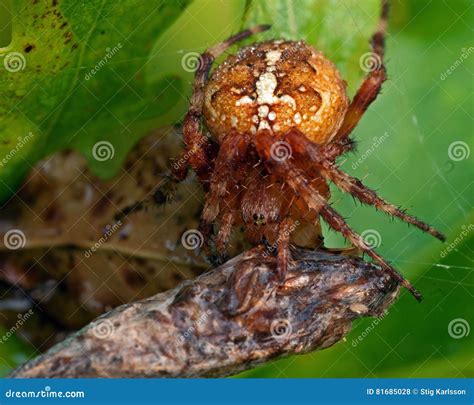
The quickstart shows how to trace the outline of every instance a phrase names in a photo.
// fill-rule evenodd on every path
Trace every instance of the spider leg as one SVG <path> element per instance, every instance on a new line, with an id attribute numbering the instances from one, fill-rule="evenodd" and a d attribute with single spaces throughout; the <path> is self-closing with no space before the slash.
<path id="1" fill-rule="evenodd" d="M 256 33 L 264 31 L 271 27 L 268 25 L 259 25 L 250 29 L 241 32 L 228 38 L 227 40 L 208 49 L 200 56 L 199 65 L 196 71 L 192 89 L 192 94 L 188 111 L 183 122 L 183 131 L 185 146 L 189 159 L 189 164 L 196 173 L 201 182 L 207 181 L 211 166 L 208 150 L 209 148 L 209 141 L 200 130 L 200 126 L 204 101 L 204 89 L 214 60 L 227 50 L 232 45 Z"/>
<path id="2" fill-rule="evenodd" d="M 331 142 L 328 144 L 321 146 L 321 153 L 325 156 L 328 161 L 335 162 L 336 158 L 348 152 L 354 151 L 356 146 L 356 142 L 348 137 Z"/>
<path id="3" fill-rule="evenodd" d="M 236 210 L 230 210 L 223 215 L 220 224 L 220 228 L 217 234 L 216 241 L 216 247 L 221 257 L 227 257 L 227 252 L 226 247 L 229 241 L 231 234 L 232 228 L 235 222 L 236 218 Z"/>
<path id="4" fill-rule="evenodd" d="M 226 40 L 206 50 L 199 58 L 199 64 L 192 87 L 192 94 L 188 111 L 183 121 L 183 130 L 185 149 L 173 162 L 171 166 L 171 174 L 167 175 L 158 187 L 142 199 L 124 208 L 113 217 L 118 221 L 133 213 L 144 209 L 155 204 L 162 204 L 171 198 L 167 193 L 168 189 L 172 189 L 175 184 L 180 182 L 186 178 L 188 166 L 191 166 L 202 183 L 207 182 L 211 168 L 211 162 L 214 156 L 213 148 L 207 137 L 201 132 L 200 127 L 204 97 L 204 88 L 214 60 L 227 50 L 232 45 L 252 35 L 269 29 L 270 25 L 260 25 L 233 35 Z"/>
<path id="5" fill-rule="evenodd" d="M 219 214 L 220 208 L 220 202 L 228 191 L 229 185 L 234 183 L 234 179 L 232 175 L 235 171 L 239 158 L 245 155 L 247 149 L 248 143 L 244 135 L 237 134 L 232 134 L 225 138 L 220 147 L 214 166 L 214 170 L 210 180 L 210 185 L 202 215 L 202 219 L 204 223 L 211 223 L 216 219 Z"/>
<path id="6" fill-rule="evenodd" d="M 286 136 L 286 140 L 292 145 L 297 145 L 298 149 L 297 152 L 303 154 L 313 162 L 323 177 L 333 182 L 341 190 L 354 196 L 364 203 L 373 206 L 391 216 L 397 217 L 403 221 L 417 227 L 421 230 L 430 234 L 440 240 L 445 242 L 445 236 L 441 233 L 426 223 L 421 221 L 415 217 L 408 214 L 398 207 L 378 196 L 376 192 L 366 186 L 359 180 L 342 171 L 328 159 L 324 155 L 324 151 L 317 145 L 308 140 L 304 135 L 296 131 L 290 131 Z"/>
<path id="7" fill-rule="evenodd" d="M 372 50 L 372 55 L 368 58 L 371 65 L 371 69 L 361 85 L 348 108 L 342 124 L 337 133 L 332 140 L 335 141 L 348 137 L 357 125 L 370 104 L 375 100 L 380 91 L 382 84 L 387 78 L 384 63 L 384 42 L 387 25 L 389 6 L 388 0 L 382 0 L 382 9 L 378 28 L 371 40 Z"/>
<path id="8" fill-rule="evenodd" d="M 236 173 L 242 158 L 246 153 L 248 145 L 246 137 L 240 134 L 232 134 L 225 138 L 221 145 L 214 163 L 214 169 L 210 179 L 210 183 L 209 190 L 206 197 L 199 228 L 202 233 L 206 242 L 206 255 L 217 263 L 222 263 L 224 258 L 227 257 L 226 246 L 230 237 L 231 229 L 236 219 L 237 205 L 238 201 L 233 194 L 229 193 L 229 189 L 238 185 L 238 177 Z M 214 244 L 213 238 L 214 232 L 213 222 L 220 217 L 220 227 Z"/>
<path id="9" fill-rule="evenodd" d="M 373 249 L 368 246 L 362 237 L 349 227 L 342 216 L 333 209 L 311 184 L 311 182 L 301 170 L 296 167 L 290 159 L 280 160 L 276 160 L 272 159 L 270 154 L 271 146 L 275 141 L 273 137 L 266 131 L 260 131 L 255 142 L 258 152 L 267 165 L 270 165 L 275 173 L 279 175 L 293 190 L 297 195 L 301 195 L 307 202 L 309 208 L 317 211 L 328 224 L 331 228 L 340 233 L 356 247 L 360 249 L 370 257 L 380 264 L 383 269 L 402 285 L 409 290 L 419 302 L 422 298 L 420 293 L 395 269 L 391 266 Z"/>
<path id="10" fill-rule="evenodd" d="M 446 239 L 443 234 L 427 224 L 413 216 L 408 214 L 398 207 L 379 197 L 374 190 L 367 187 L 359 180 L 349 175 L 342 171 L 333 164 L 327 161 L 323 161 L 320 165 L 322 175 L 333 182 L 341 190 L 354 196 L 364 203 L 372 206 L 392 216 L 397 217 L 403 221 L 415 226 L 421 230 L 428 233 L 442 241 Z"/>
<path id="11" fill-rule="evenodd" d="M 321 215 L 328 225 L 336 231 L 339 232 L 355 246 L 359 248 L 378 263 L 396 280 L 403 286 L 408 289 L 418 302 L 422 300 L 421 294 L 410 284 L 408 280 L 401 275 L 398 271 L 391 266 L 373 249 L 366 244 L 363 238 L 349 227 L 342 216 L 340 214 L 327 204 L 325 204 L 320 212 Z"/>
<path id="12" fill-rule="evenodd" d="M 277 260 L 278 277 L 282 283 L 285 279 L 288 267 L 288 264 L 291 259 L 290 254 L 290 236 L 292 232 L 295 222 L 292 218 L 288 217 L 281 222 L 279 229 L 278 245 Z"/>
<path id="13" fill-rule="evenodd" d="M 142 199 L 137 201 L 132 204 L 125 207 L 113 216 L 116 221 L 122 221 L 128 216 L 136 212 L 138 212 L 150 207 L 158 205 L 162 205 L 170 201 L 173 197 L 175 190 L 175 185 L 179 182 L 183 180 L 185 176 L 182 178 L 177 178 L 171 175 L 164 175 L 158 186 L 156 187 Z"/>

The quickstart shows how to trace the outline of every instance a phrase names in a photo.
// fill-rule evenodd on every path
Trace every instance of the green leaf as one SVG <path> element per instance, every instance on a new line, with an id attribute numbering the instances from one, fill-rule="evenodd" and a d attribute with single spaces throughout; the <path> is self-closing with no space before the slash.
<path id="1" fill-rule="evenodd" d="M 216 0 L 173 1 L 169 0 L 72 0 L 44 1 L 14 0 L 13 5 L 13 41 L 7 48 L 0 48 L 0 200 L 13 193 L 17 184 L 38 160 L 48 154 L 67 148 L 77 149 L 85 155 L 94 174 L 108 178 L 117 172 L 131 146 L 151 129 L 179 121 L 185 112 L 190 91 L 193 72 L 182 67 L 186 55 L 200 52 L 243 28 L 264 23 L 274 25 L 270 32 L 251 38 L 251 42 L 272 38 L 304 39 L 321 50 L 338 65 L 352 90 L 357 87 L 363 74 L 359 64 L 360 55 L 370 50 L 369 40 L 379 19 L 379 0 L 337 2 L 325 0 L 272 1 Z M 20 65 L 12 64 L 9 72 L 3 68 L 4 59 L 13 52 L 18 52 Z M 101 143 L 107 156 L 113 155 L 113 159 L 94 159 L 94 145 L 105 141 L 111 144 Z"/>
<path id="2" fill-rule="evenodd" d="M 363 207 L 348 196 L 333 190 L 332 203 L 357 232 L 376 231 L 380 235 L 378 251 L 407 277 L 424 296 L 422 303 L 418 303 L 404 290 L 381 322 L 375 324 L 372 318 L 355 324 L 345 343 L 338 343 L 328 350 L 283 360 L 244 374 L 253 377 L 416 377 L 474 377 L 472 362 L 473 324 L 472 300 L 474 281 L 473 265 L 474 221 L 472 206 L 474 193 L 472 180 L 474 145 L 472 135 L 474 57 L 462 57 L 469 47 L 471 33 L 467 23 L 472 20 L 474 10 L 465 0 L 453 3 L 433 2 L 429 6 L 416 0 L 393 2 L 387 41 L 387 68 L 389 79 L 384 85 L 382 93 L 368 110 L 352 136 L 358 143 L 357 151 L 347 156 L 343 169 L 377 191 L 379 195 L 401 206 L 445 233 L 448 239 L 445 244 L 397 220 L 393 220 L 370 207 Z M 470 334 L 456 339 L 449 335 L 449 323 L 457 319 L 464 319 L 470 326 Z M 343 246 L 346 242 L 333 232 L 325 230 L 325 242 L 332 246 Z M 352 341 L 368 330 L 368 335 L 354 346 Z M 459 145 L 458 154 L 452 152 L 453 145 Z"/>
<path id="3" fill-rule="evenodd" d="M 361 68 L 359 60 L 362 54 L 370 50 L 369 41 L 375 30 L 379 20 L 380 10 L 380 0 L 367 0 L 363 1 L 355 0 L 338 1 L 330 0 L 271 0 L 249 0 L 246 12 L 243 21 L 243 27 L 264 23 L 272 24 L 272 29 L 260 37 L 267 39 L 278 38 L 298 40 L 302 39 L 313 45 L 322 52 L 337 65 L 348 84 L 351 94 L 356 89 L 364 73 Z"/>
<path id="4" fill-rule="evenodd" d="M 146 64 L 157 39 L 185 9 L 191 0 L 176 1 L 104 0 L 78 1 L 74 0 L 44 1 L 15 0 L 12 4 L 13 25 L 12 42 L 8 47 L 0 49 L 0 127 L 0 182 L 0 200 L 12 192 L 17 183 L 38 159 L 49 153 L 66 148 L 77 148 L 87 156 L 94 171 L 103 176 L 111 175 L 119 168 L 130 146 L 150 129 L 160 125 L 161 119 L 181 97 L 180 92 L 185 83 L 177 76 L 168 76 L 151 83 L 146 74 Z M 93 159 L 93 146 L 100 141 L 108 141 L 112 146 L 111 159 Z"/>
<path id="5" fill-rule="evenodd" d="M 2 378 L 18 365 L 25 362 L 34 355 L 34 349 L 23 343 L 15 336 L 16 329 L 7 330 L 3 327 L 0 327 L 0 336 L 1 340 L 0 347 L 0 375 Z"/>
<path id="6" fill-rule="evenodd" d="M 13 193 L 19 182 L 38 160 L 48 154 L 67 148 L 77 149 L 85 155 L 93 172 L 104 178 L 112 176 L 121 166 L 130 147 L 151 129 L 178 121 L 185 111 L 193 72 L 182 68 L 183 58 L 190 53 L 201 52 L 204 48 L 220 41 L 243 26 L 269 22 L 274 26 L 271 32 L 252 40 L 274 37 L 305 39 L 317 46 L 336 62 L 353 89 L 362 75 L 358 60 L 361 53 L 368 50 L 368 40 L 378 19 L 378 0 L 370 0 L 360 4 L 356 0 L 340 4 L 326 0 L 280 1 L 259 1 L 229 0 L 224 8 L 218 0 L 173 1 L 105 0 L 77 1 L 73 0 L 30 2 L 26 0 L 12 1 L 13 28 L 12 41 L 8 47 L 0 49 L 0 61 L 4 61 L 0 77 L 0 200 Z"/>

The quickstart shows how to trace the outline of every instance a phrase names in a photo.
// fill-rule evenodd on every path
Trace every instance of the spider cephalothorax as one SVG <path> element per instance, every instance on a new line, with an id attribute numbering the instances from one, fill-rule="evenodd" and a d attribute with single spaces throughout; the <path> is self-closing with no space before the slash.
<path id="1" fill-rule="evenodd" d="M 234 225 L 243 225 L 248 241 L 254 244 L 266 244 L 270 252 L 277 252 L 279 275 L 284 279 L 290 256 L 290 242 L 296 234 L 295 230 L 312 225 L 315 231 L 309 244 L 317 247 L 322 238 L 319 223 L 320 217 L 356 247 L 374 259 L 419 299 L 420 295 L 410 284 L 355 232 L 347 224 L 341 215 L 330 206 L 328 181 L 363 202 L 416 226 L 442 240 L 444 236 L 431 227 L 379 197 L 375 192 L 339 169 L 335 163 L 337 157 L 353 148 L 349 136 L 370 104 L 374 101 L 386 77 L 383 61 L 384 37 L 388 9 L 387 2 L 383 2 L 381 21 L 372 41 L 374 64 L 352 101 L 348 101 L 345 84 L 335 66 L 318 51 L 303 41 L 268 41 L 243 48 L 237 55 L 228 57 L 208 78 L 213 61 L 234 43 L 269 27 L 261 26 L 239 33 L 221 44 L 207 50 L 202 56 L 196 75 L 189 109 L 183 124 L 185 150 L 177 161 L 186 163 L 173 165 L 171 181 L 178 182 L 185 178 L 188 166 L 192 167 L 208 193 L 202 216 L 202 229 L 209 240 L 216 230 L 215 245 L 220 254 L 224 252 Z M 214 137 L 211 142 L 201 128 L 201 124 Z M 123 211 L 127 213 L 144 205 L 139 203 Z M 154 195 L 161 196 L 160 188 Z"/>

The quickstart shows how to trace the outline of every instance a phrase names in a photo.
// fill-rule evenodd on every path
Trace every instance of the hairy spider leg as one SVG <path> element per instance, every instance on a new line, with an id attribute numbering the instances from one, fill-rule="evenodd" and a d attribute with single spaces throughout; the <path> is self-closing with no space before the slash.
<path id="1" fill-rule="evenodd" d="M 149 206 L 162 205 L 170 201 L 173 197 L 177 182 L 175 177 L 168 174 L 166 175 L 162 175 L 159 184 L 148 194 L 142 199 L 137 201 L 132 204 L 127 206 L 114 215 L 114 219 L 117 221 L 123 221 L 129 215 L 143 210 L 149 207 Z"/>
<path id="2" fill-rule="evenodd" d="M 388 272 L 393 278 L 410 291 L 415 298 L 419 301 L 422 299 L 421 294 L 395 269 L 386 262 L 375 250 L 368 246 L 362 237 L 352 230 L 341 215 L 330 206 L 325 198 L 319 194 L 317 190 L 313 187 L 310 180 L 291 160 L 294 158 L 289 158 L 285 160 L 276 160 L 271 158 L 270 152 L 271 146 L 275 141 L 274 137 L 266 131 L 260 131 L 257 135 L 255 143 L 259 154 L 268 166 L 269 165 L 276 174 L 291 187 L 296 194 L 301 196 L 307 203 L 309 209 L 316 210 L 331 228 L 340 233 L 356 247 L 360 249 L 370 257 L 380 264 L 382 268 Z"/>
<path id="3" fill-rule="evenodd" d="M 204 88 L 207 82 L 213 62 L 231 46 L 240 41 L 252 35 L 269 29 L 270 25 L 259 25 L 250 29 L 241 32 L 231 37 L 225 41 L 210 48 L 201 54 L 198 67 L 195 74 L 189 108 L 187 113 L 183 121 L 183 131 L 185 147 L 183 154 L 189 157 L 189 164 L 196 173 L 200 181 L 204 183 L 208 180 L 210 172 L 212 168 L 211 161 L 214 158 L 208 154 L 210 144 L 208 138 L 204 136 L 200 128 L 205 95 Z"/>
<path id="4" fill-rule="evenodd" d="M 211 176 L 209 189 L 202 215 L 203 222 L 212 223 L 217 217 L 220 210 L 220 201 L 226 193 L 230 184 L 235 182 L 234 174 L 239 160 L 246 155 L 248 145 L 248 141 L 244 135 L 236 133 L 232 133 L 227 136 L 221 144 L 216 158 L 214 164 L 214 169 Z"/>
<path id="5" fill-rule="evenodd" d="M 215 257 L 220 263 L 227 255 L 226 250 L 226 246 L 230 238 L 232 227 L 237 219 L 238 205 L 238 200 L 234 198 L 228 198 L 229 188 L 236 186 L 237 178 L 238 177 L 236 171 L 242 158 L 247 154 L 248 142 L 244 135 L 235 133 L 227 136 L 221 144 L 216 158 L 214 164 L 214 169 L 210 179 L 209 189 L 201 218 L 200 227 L 200 231 L 205 235 L 207 254 Z M 213 252 L 209 251 L 210 240 L 213 233 L 213 228 L 212 223 L 220 216 L 220 227 L 215 241 L 217 252 Z"/>
<path id="6" fill-rule="evenodd" d="M 382 8 L 378 28 L 371 40 L 372 52 L 367 59 L 371 65 L 370 70 L 354 97 L 348 108 L 342 124 L 332 141 L 337 143 L 349 136 L 357 125 L 371 103 L 375 100 L 381 89 L 383 82 L 387 79 L 386 70 L 384 64 L 384 56 L 385 36 L 388 20 L 389 5 L 388 0 L 382 0 Z"/>
<path id="7" fill-rule="evenodd" d="M 378 196 L 376 192 L 366 186 L 359 180 L 342 171 L 326 157 L 320 147 L 307 139 L 302 133 L 295 129 L 288 132 L 285 136 L 286 141 L 295 148 L 294 152 L 311 160 L 315 165 L 321 175 L 326 179 L 331 181 L 341 190 L 352 195 L 365 204 L 373 206 L 391 216 L 396 217 L 407 223 L 415 226 L 421 230 L 428 233 L 442 241 L 445 241 L 445 236 L 440 232 L 415 217 L 408 214 L 403 210 L 391 203 Z"/>
<path id="8" fill-rule="evenodd" d="M 280 281 L 283 282 L 285 279 L 288 266 L 290 259 L 291 261 L 290 252 L 290 237 L 293 229 L 294 229 L 295 222 L 291 217 L 287 217 L 280 223 L 279 232 L 278 242 L 277 261 L 277 268 Z"/>
<path id="9" fill-rule="evenodd" d="M 121 219 L 135 212 L 140 211 L 150 205 L 163 204 L 173 196 L 164 194 L 169 189 L 174 189 L 173 185 L 182 181 L 186 178 L 188 166 L 192 167 L 201 182 L 207 181 L 212 168 L 213 148 L 208 138 L 204 136 L 200 129 L 204 96 L 204 87 L 207 81 L 213 62 L 230 47 L 238 42 L 258 33 L 268 30 L 271 25 L 258 25 L 252 28 L 242 31 L 230 37 L 226 40 L 206 50 L 200 57 L 192 88 L 192 94 L 188 111 L 183 121 L 183 131 L 185 148 L 175 160 L 176 164 L 171 164 L 171 174 L 166 176 L 163 180 L 155 189 L 142 199 L 122 209 L 114 218 Z"/>
<path id="10" fill-rule="evenodd" d="M 227 257 L 226 247 L 231 235 L 232 228 L 236 220 L 237 210 L 229 210 L 223 214 L 220 224 L 220 227 L 216 237 L 216 247 L 218 252 L 221 252 L 221 256 Z"/>

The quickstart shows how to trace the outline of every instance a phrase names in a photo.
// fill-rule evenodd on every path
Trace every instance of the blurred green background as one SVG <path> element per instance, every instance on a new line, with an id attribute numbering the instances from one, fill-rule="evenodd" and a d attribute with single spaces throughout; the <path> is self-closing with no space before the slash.
<path id="1" fill-rule="evenodd" d="M 445 244 L 355 202 L 333 189 L 333 204 L 358 231 L 380 244 L 379 250 L 423 293 L 425 299 L 420 305 L 405 291 L 382 320 L 367 319 L 357 322 L 345 341 L 323 351 L 276 361 L 241 375 L 245 377 L 474 377 L 473 345 L 474 307 L 473 247 L 474 243 L 473 213 L 474 133 L 473 115 L 474 111 L 474 54 L 472 28 L 474 9 L 472 1 L 393 0 L 387 44 L 387 67 L 390 80 L 385 83 L 382 93 L 353 134 L 359 149 L 343 163 L 344 170 L 361 179 L 389 200 L 400 205 L 447 234 L 448 240 Z M 200 50 L 214 37 L 222 38 L 241 27 L 246 1 L 196 0 L 158 40 L 149 75 L 157 80 L 181 62 L 182 50 Z M 334 52 L 336 62 L 348 79 L 352 92 L 363 73 L 358 65 L 358 58 L 348 52 L 352 68 L 345 65 L 343 43 L 362 34 L 366 41 L 375 24 L 364 24 L 363 6 L 348 7 L 345 1 L 320 0 L 321 15 L 300 10 L 317 27 L 332 19 L 332 15 L 344 15 L 348 25 L 334 24 L 312 32 L 309 40 L 319 45 L 328 57 Z M 0 345 L 0 360 L 9 365 L 21 362 L 28 350 L 10 338 L 7 344 Z M 163 122 L 180 118 L 186 106 L 182 99 Z M 328 245 L 341 246 L 345 241 L 326 229 Z M 247 20 L 267 23 L 265 12 L 256 12 Z M 315 31 L 322 36 L 331 31 L 341 43 L 313 36 Z M 9 29 L 1 29 L 0 47 L 8 42 Z M 281 9 L 274 18 L 287 18 L 288 10 Z M 189 94 L 189 76 L 185 76 L 184 91 Z M 290 3 L 270 0 L 267 4 L 278 6 Z M 5 14 L 0 13 L 0 24 L 4 23 Z M 293 0 L 293 5 L 310 4 Z M 372 14 L 367 21 L 376 21 Z M 311 33 L 300 32 L 305 37 Z"/>

